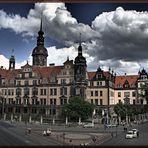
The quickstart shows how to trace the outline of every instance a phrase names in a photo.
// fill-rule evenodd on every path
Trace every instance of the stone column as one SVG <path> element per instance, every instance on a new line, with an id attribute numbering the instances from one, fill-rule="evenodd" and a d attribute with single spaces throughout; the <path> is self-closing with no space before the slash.
<path id="1" fill-rule="evenodd" d="M 29 119 L 29 123 L 33 122 L 32 121 L 32 118 L 30 114 Z"/>
<path id="2" fill-rule="evenodd" d="M 119 123 L 120 125 L 121 122 L 121 116 L 118 117 Z"/>
<path id="3" fill-rule="evenodd" d="M 79 121 L 78 123 L 80 126 L 81 122 L 81 118 L 79 116 Z"/>
<path id="4" fill-rule="evenodd" d="M 128 116 L 126 114 L 126 123 L 128 124 L 129 123 L 128 120 Z"/>
<path id="5" fill-rule="evenodd" d="M 11 119 L 10 119 L 12 123 L 13 121 L 13 114 L 11 114 Z"/>
<path id="6" fill-rule="evenodd" d="M 6 120 L 6 113 L 4 113 L 4 120 Z"/>
<path id="7" fill-rule="evenodd" d="M 66 124 L 67 126 L 68 122 L 68 117 L 66 117 L 65 125 Z"/>
<path id="8" fill-rule="evenodd" d="M 42 125 L 43 122 L 43 118 L 41 114 L 40 122 Z"/>
<path id="9" fill-rule="evenodd" d="M 22 120 L 22 116 L 20 114 L 19 116 L 19 122 L 23 121 Z"/>
<path id="10" fill-rule="evenodd" d="M 55 117 L 53 117 L 53 126 L 55 123 Z"/>

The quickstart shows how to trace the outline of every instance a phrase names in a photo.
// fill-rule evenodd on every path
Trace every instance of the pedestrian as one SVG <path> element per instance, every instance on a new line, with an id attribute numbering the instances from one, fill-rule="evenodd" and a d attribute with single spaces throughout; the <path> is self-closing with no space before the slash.
<path id="1" fill-rule="evenodd" d="M 113 139 L 113 132 L 111 132 L 111 136 Z"/>
<path id="2" fill-rule="evenodd" d="M 92 140 L 95 144 L 96 140 L 95 135 L 94 137 L 93 135 Z"/>
<path id="3" fill-rule="evenodd" d="M 139 130 L 137 133 L 137 137 L 139 138 Z"/>

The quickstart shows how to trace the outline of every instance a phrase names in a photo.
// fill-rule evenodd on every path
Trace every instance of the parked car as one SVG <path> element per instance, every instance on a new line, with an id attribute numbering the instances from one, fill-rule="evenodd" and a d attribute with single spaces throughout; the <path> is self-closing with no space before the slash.
<path id="1" fill-rule="evenodd" d="M 134 138 L 134 132 L 132 131 L 128 131 L 125 136 L 126 139 L 130 139 Z"/>
<path id="2" fill-rule="evenodd" d="M 85 128 L 93 128 L 94 126 L 94 124 L 92 123 L 86 123 L 82 126 Z"/>
<path id="3" fill-rule="evenodd" d="M 139 131 L 136 129 L 132 129 L 133 133 L 134 133 L 134 137 L 137 138 L 139 135 Z"/>

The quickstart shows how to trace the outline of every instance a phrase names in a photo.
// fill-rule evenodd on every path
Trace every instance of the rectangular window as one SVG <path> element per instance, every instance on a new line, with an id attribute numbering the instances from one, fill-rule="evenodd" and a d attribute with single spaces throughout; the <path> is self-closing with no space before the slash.
<path id="1" fill-rule="evenodd" d="M 46 89 L 40 89 L 40 95 L 46 95 Z"/>
<path id="2" fill-rule="evenodd" d="M 121 92 L 118 92 L 118 97 L 121 97 Z"/>
<path id="3" fill-rule="evenodd" d="M 8 95 L 11 95 L 10 90 L 9 88 L 8 93 Z"/>
<path id="4" fill-rule="evenodd" d="M 67 88 L 64 88 L 64 94 L 67 95 Z"/>
<path id="5" fill-rule="evenodd" d="M 142 100 L 141 98 L 140 103 L 143 104 L 143 99 Z"/>
<path id="6" fill-rule="evenodd" d="M 118 102 L 120 103 L 121 101 L 119 98 Z"/>
<path id="7" fill-rule="evenodd" d="M 35 100 L 33 98 L 32 100 L 32 104 L 35 104 Z"/>
<path id="8" fill-rule="evenodd" d="M 95 91 L 95 96 L 98 96 L 98 91 Z"/>
<path id="9" fill-rule="evenodd" d="M 93 91 L 91 91 L 91 96 L 93 96 Z"/>
<path id="10" fill-rule="evenodd" d="M 24 95 L 29 95 L 30 91 L 29 93 L 29 89 L 30 88 L 26 87 L 24 89 Z"/>
<path id="11" fill-rule="evenodd" d="M 133 105 L 135 105 L 135 98 L 133 101 Z"/>
<path id="12" fill-rule="evenodd" d="M 101 90 L 100 92 L 100 96 L 103 96 L 103 92 Z"/>
<path id="13" fill-rule="evenodd" d="M 57 89 L 55 87 L 54 91 L 54 95 L 57 95 Z"/>
<path id="14" fill-rule="evenodd" d="M 61 79 L 61 84 L 66 84 L 66 79 Z"/>
<path id="15" fill-rule="evenodd" d="M 100 105 L 103 105 L 103 101 L 104 100 L 100 99 Z"/>
<path id="16" fill-rule="evenodd" d="M 53 99 L 50 99 L 50 105 L 53 104 Z"/>
<path id="17" fill-rule="evenodd" d="M 60 88 L 60 95 L 63 95 L 63 88 Z"/>
<path id="18" fill-rule="evenodd" d="M 100 86 L 102 86 L 102 82 L 100 82 Z"/>
<path id="19" fill-rule="evenodd" d="M 95 105 L 98 105 L 98 99 L 95 99 Z"/>
<path id="20" fill-rule="evenodd" d="M 54 105 L 56 105 L 56 99 L 54 99 Z"/>
<path id="21" fill-rule="evenodd" d="M 44 95 L 46 95 L 46 89 L 44 89 Z"/>
<path id="22" fill-rule="evenodd" d="M 37 85 L 37 80 L 33 80 L 33 85 Z"/>
<path id="23" fill-rule="evenodd" d="M 130 92 L 124 92 L 124 97 L 130 97 Z"/>
<path id="24" fill-rule="evenodd" d="M 53 93 L 53 89 L 50 89 L 50 94 L 52 97 Z"/>
<path id="25" fill-rule="evenodd" d="M 91 99 L 91 104 L 93 104 L 93 99 Z"/>
<path id="26" fill-rule="evenodd" d="M 40 95 L 43 95 L 43 89 L 40 89 Z"/>
<path id="27" fill-rule="evenodd" d="M 136 96 L 136 92 L 132 92 L 132 97 L 135 97 Z"/>
<path id="28" fill-rule="evenodd" d="M 63 99 L 60 99 L 60 104 L 63 105 L 64 104 Z"/>
<path id="29" fill-rule="evenodd" d="M 97 82 L 97 86 L 99 86 L 99 82 Z"/>
<path id="30" fill-rule="evenodd" d="M 21 85 L 21 81 L 17 81 L 17 85 L 20 86 Z"/>
<path id="31" fill-rule="evenodd" d="M 43 99 L 40 99 L 40 104 L 43 105 Z"/>
<path id="32" fill-rule="evenodd" d="M 46 105 L 46 99 L 44 99 L 44 105 Z"/>

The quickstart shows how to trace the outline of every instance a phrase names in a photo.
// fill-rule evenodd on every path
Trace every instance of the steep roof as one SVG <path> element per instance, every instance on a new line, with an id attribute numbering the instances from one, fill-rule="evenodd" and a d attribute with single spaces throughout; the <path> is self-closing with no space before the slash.
<path id="1" fill-rule="evenodd" d="M 37 72 L 41 77 L 50 79 L 52 76 L 55 76 L 60 73 L 61 70 L 63 66 L 53 66 L 51 67 L 33 67 L 33 70 Z"/>
<path id="2" fill-rule="evenodd" d="M 61 70 L 63 66 L 54 66 L 52 67 L 32 67 L 32 70 L 37 73 L 40 77 L 44 78 L 48 78 L 49 79 L 53 76 L 55 76 L 60 73 Z M 18 75 L 17 74 L 21 73 L 21 69 L 15 69 L 11 70 L 1 69 L 0 67 L 0 73 L 1 77 L 6 79 L 9 80 L 14 78 Z"/>
<path id="3" fill-rule="evenodd" d="M 124 84 L 127 80 L 130 86 L 132 85 L 135 85 L 137 81 L 139 76 L 137 75 L 125 75 L 123 76 L 116 76 L 115 82 L 115 86 L 117 89 L 119 85 L 123 87 Z"/>
<path id="4" fill-rule="evenodd" d="M 90 80 L 95 76 L 96 72 L 87 72 L 88 76 L 89 81 Z"/>
<path id="5" fill-rule="evenodd" d="M 87 72 L 88 76 L 89 81 L 90 80 L 93 79 L 93 78 L 96 74 L 96 72 Z M 107 71 L 103 71 L 103 73 L 106 78 L 109 77 L 109 72 Z"/>

